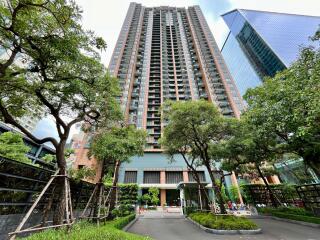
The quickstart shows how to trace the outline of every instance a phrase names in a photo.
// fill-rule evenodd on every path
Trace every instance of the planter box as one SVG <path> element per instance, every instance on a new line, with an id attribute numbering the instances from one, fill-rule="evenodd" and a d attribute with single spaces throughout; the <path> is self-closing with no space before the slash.
<path id="1" fill-rule="evenodd" d="M 209 233 L 215 234 L 226 235 L 244 234 L 258 234 L 262 233 L 262 229 L 248 230 L 224 230 L 214 229 L 208 228 L 200 224 L 188 217 L 187 218 L 188 220 L 194 224 L 198 226 L 205 231 Z"/>

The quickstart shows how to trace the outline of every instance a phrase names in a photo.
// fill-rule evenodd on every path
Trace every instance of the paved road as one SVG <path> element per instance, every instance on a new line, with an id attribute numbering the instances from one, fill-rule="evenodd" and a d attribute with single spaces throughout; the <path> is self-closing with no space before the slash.
<path id="1" fill-rule="evenodd" d="M 141 216 L 138 220 L 129 230 L 129 232 L 150 236 L 156 240 L 239 240 L 237 239 L 246 240 L 320 240 L 320 229 L 290 223 L 269 219 L 253 219 L 263 229 L 263 233 L 258 235 L 217 235 L 204 232 L 203 230 L 191 223 L 186 219 L 177 216 L 174 218 L 172 214 L 172 217 L 153 218 L 150 216 Z"/>

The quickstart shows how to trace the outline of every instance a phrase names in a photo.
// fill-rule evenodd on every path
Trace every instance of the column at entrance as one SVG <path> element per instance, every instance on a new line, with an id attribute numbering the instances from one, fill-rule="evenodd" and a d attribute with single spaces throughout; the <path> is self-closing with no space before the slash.
<path id="1" fill-rule="evenodd" d="M 160 189 L 160 205 L 163 206 L 166 204 L 166 189 Z"/>

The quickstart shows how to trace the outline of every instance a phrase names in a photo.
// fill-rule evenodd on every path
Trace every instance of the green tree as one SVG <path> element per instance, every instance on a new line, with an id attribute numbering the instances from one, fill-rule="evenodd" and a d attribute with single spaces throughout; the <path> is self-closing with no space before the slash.
<path id="1" fill-rule="evenodd" d="M 29 147 L 28 147 L 24 144 L 22 136 L 20 134 L 11 132 L 5 132 L 0 135 L 0 156 L 10 159 L 18 161 L 29 164 L 31 164 L 31 161 L 26 155 L 30 149 Z"/>
<path id="2" fill-rule="evenodd" d="M 143 203 L 144 202 L 148 207 L 148 205 L 151 201 L 151 195 L 149 193 L 144 193 L 146 194 L 142 195 L 141 199 Z"/>
<path id="3" fill-rule="evenodd" d="M 150 187 L 148 191 L 151 197 L 151 201 L 150 199 L 151 204 L 156 205 L 158 205 L 160 201 L 159 198 L 159 189 L 155 187 Z"/>
<path id="4" fill-rule="evenodd" d="M 95 170 L 92 169 L 88 167 L 84 166 L 83 168 L 79 169 L 71 169 L 67 172 L 69 172 L 69 176 L 77 182 L 79 182 L 84 179 L 86 178 L 90 178 L 94 177 L 96 173 Z"/>
<path id="5" fill-rule="evenodd" d="M 42 160 L 46 162 L 46 163 L 50 163 L 55 160 L 55 155 L 51 154 L 47 154 L 45 155 L 40 159 Z"/>
<path id="6" fill-rule="evenodd" d="M 216 159 L 214 155 L 213 146 L 228 137 L 231 119 L 224 118 L 213 104 L 207 101 L 202 100 L 198 101 L 172 102 L 165 103 L 163 110 L 165 119 L 168 123 L 165 128 L 161 142 L 164 148 L 171 154 L 175 153 L 180 154 L 189 162 L 195 159 L 199 162 L 196 164 L 205 166 L 209 173 L 210 178 L 222 213 L 225 212 L 224 202 L 219 184 L 217 184 L 213 170 L 216 169 Z"/>
<path id="7" fill-rule="evenodd" d="M 0 61 L 0 117 L 4 122 L 14 125 L 32 140 L 39 144 L 51 142 L 55 148 L 57 164 L 61 175 L 66 175 L 66 160 L 64 154 L 65 145 L 73 125 L 84 121 L 88 124 L 94 124 L 100 121 L 106 121 L 112 114 L 117 105 L 115 98 L 118 94 L 118 87 L 116 79 L 110 77 L 101 63 L 99 55 L 97 51 L 105 49 L 106 45 L 102 39 L 95 36 L 93 32 L 84 30 L 81 25 L 81 11 L 74 1 L 64 0 L 14 0 L 0 2 L 0 40 L 1 48 L 7 52 Z M 51 137 L 40 139 L 36 137 L 16 120 L 30 111 L 35 112 L 44 111 L 54 118 L 59 137 L 58 141 Z M 64 181 L 61 177 L 56 182 L 55 195 L 59 197 L 58 207 L 55 208 L 54 219 L 54 224 L 62 224 L 64 218 L 65 200 Z"/>
<path id="8" fill-rule="evenodd" d="M 319 123 L 320 115 L 320 48 L 307 47 L 302 49 L 298 60 L 287 69 L 277 74 L 275 77 L 266 79 L 262 86 L 251 89 L 246 93 L 245 98 L 248 103 L 248 109 L 245 114 L 252 125 L 256 126 L 259 130 L 271 134 L 275 134 L 281 141 L 281 147 L 283 151 L 290 153 L 294 153 L 302 157 L 305 163 L 311 168 L 320 176 L 320 127 Z M 319 30 L 313 40 L 319 43 Z"/>
<path id="9" fill-rule="evenodd" d="M 102 166 L 100 174 L 100 182 L 99 180 L 100 187 L 98 193 L 103 190 L 103 184 L 102 184 L 104 176 L 108 171 L 108 170 L 113 169 L 113 175 L 112 188 L 110 196 L 110 205 L 109 210 L 112 211 L 115 206 L 116 193 L 116 189 L 118 181 L 118 174 L 120 167 L 121 163 L 129 161 L 130 157 L 137 155 L 143 155 L 144 148 L 146 141 L 146 132 L 143 130 L 139 130 L 132 126 L 126 126 L 122 127 L 116 127 L 106 128 L 100 129 L 98 133 L 94 137 L 93 141 L 91 145 L 89 155 L 95 157 L 99 162 L 100 160 Z M 96 204 L 99 205 L 98 201 Z"/>
<path id="10" fill-rule="evenodd" d="M 282 154 L 278 152 L 278 139 L 274 135 L 264 132 L 249 123 L 246 114 L 240 121 L 234 122 L 233 130 L 228 140 L 216 146 L 218 155 L 222 159 L 222 169 L 229 171 L 234 171 L 238 173 L 249 175 L 251 179 L 254 178 L 261 178 L 265 184 L 271 196 L 273 204 L 276 205 L 282 204 L 275 195 L 267 182 L 266 177 L 268 175 L 275 174 L 270 170 L 273 170 L 273 163 L 279 159 L 282 155 Z"/>

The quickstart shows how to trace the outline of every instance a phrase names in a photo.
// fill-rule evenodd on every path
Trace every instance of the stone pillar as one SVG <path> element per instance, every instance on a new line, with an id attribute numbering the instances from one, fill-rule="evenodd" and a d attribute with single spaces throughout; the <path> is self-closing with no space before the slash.
<path id="1" fill-rule="evenodd" d="M 272 183 L 275 184 L 280 184 L 281 183 L 278 176 L 276 175 L 272 175 L 274 176 L 271 176 Z"/>
<path id="2" fill-rule="evenodd" d="M 166 189 L 160 189 L 160 205 L 163 206 L 164 206 L 165 203 L 166 205 Z M 160 184 L 165 184 L 166 182 L 166 178 L 165 171 L 161 171 L 160 174 Z"/>
<path id="3" fill-rule="evenodd" d="M 160 205 L 163 206 L 166 204 L 166 189 L 160 189 Z"/>
<path id="4" fill-rule="evenodd" d="M 161 171 L 160 174 L 160 184 L 165 184 L 166 182 L 166 180 L 165 171 Z"/>
<path id="5" fill-rule="evenodd" d="M 183 215 L 184 211 L 183 213 L 183 209 L 185 206 L 185 201 L 184 192 L 184 188 L 180 188 L 182 189 L 179 189 L 180 193 L 180 204 L 181 208 L 180 206 L 181 210 L 181 215 Z"/>
<path id="6" fill-rule="evenodd" d="M 189 182 L 188 171 L 183 171 L 183 182 Z"/>
<path id="7" fill-rule="evenodd" d="M 231 178 L 232 185 L 236 187 L 238 190 L 239 199 L 241 204 L 243 204 L 243 201 L 242 196 L 240 192 L 240 190 L 236 176 L 234 172 L 235 171 L 232 171 Z"/>

